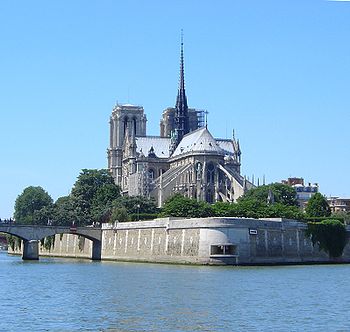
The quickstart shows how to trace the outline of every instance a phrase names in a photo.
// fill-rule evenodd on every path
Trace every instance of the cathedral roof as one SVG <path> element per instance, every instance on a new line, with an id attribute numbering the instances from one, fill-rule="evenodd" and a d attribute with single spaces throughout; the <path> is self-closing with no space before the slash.
<path id="1" fill-rule="evenodd" d="M 168 158 L 169 156 L 169 152 L 170 138 L 165 137 L 151 136 L 139 136 L 141 137 L 136 137 L 137 153 L 142 153 L 147 156 L 148 153 L 151 149 L 153 146 L 153 153 L 159 158 Z"/>
<path id="2" fill-rule="evenodd" d="M 233 141 L 230 139 L 220 139 L 216 138 L 215 140 L 219 145 L 225 152 L 225 153 L 229 155 L 233 155 L 235 151 L 234 144 L 233 146 Z"/>
<path id="3" fill-rule="evenodd" d="M 219 144 L 210 133 L 206 127 L 203 127 L 189 133 L 183 137 L 183 138 L 172 155 L 172 157 L 178 156 L 185 153 L 192 152 L 198 152 L 202 153 L 204 152 L 211 153 L 215 153 L 224 155 L 225 151 L 219 146 Z"/>

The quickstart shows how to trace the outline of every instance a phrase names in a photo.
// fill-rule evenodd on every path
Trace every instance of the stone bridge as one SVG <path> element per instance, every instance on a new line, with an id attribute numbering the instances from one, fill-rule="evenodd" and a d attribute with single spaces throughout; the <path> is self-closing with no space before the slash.
<path id="1" fill-rule="evenodd" d="M 46 237 L 58 234 L 73 234 L 85 237 L 93 242 L 92 247 L 92 260 L 101 260 L 101 246 L 102 232 L 101 228 L 91 227 L 80 227 L 58 226 L 30 225 L 6 224 L 0 224 L 0 233 L 4 233 L 18 237 L 23 241 L 23 251 L 22 258 L 25 260 L 35 260 L 39 259 L 39 241 Z"/>

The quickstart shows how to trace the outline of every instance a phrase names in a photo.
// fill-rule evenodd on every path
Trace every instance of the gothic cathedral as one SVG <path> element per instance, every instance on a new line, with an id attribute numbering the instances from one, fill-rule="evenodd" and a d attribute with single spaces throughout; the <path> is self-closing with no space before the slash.
<path id="1" fill-rule="evenodd" d="M 161 207 L 167 198 L 176 193 L 180 193 L 184 196 L 213 203 L 217 201 L 234 202 L 247 190 L 251 188 L 253 184 L 240 175 L 241 153 L 239 142 L 233 135 L 232 139 L 222 139 L 214 138 L 209 131 L 204 120 L 205 111 L 192 108 L 188 108 L 185 90 L 183 42 L 181 40 L 180 65 L 180 78 L 175 108 L 168 108 L 163 111 L 160 123 L 160 136 L 146 136 L 146 117 L 143 107 L 128 104 L 116 105 L 113 110 L 110 119 L 110 145 L 108 151 L 108 167 L 117 185 L 121 187 L 124 195 L 153 197 Z"/>

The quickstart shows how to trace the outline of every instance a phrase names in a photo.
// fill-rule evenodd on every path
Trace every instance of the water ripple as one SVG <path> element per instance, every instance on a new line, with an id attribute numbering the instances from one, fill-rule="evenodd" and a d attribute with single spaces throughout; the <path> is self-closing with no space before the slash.
<path id="1" fill-rule="evenodd" d="M 24 262 L 18 257 L 13 257 L 0 253 L 0 331 L 122 331 L 305 331 L 350 331 L 350 324 L 346 318 L 350 302 L 347 296 L 350 291 L 350 265 L 267 267 L 207 267 L 95 262 L 84 260 L 52 259 L 42 259 L 38 262 Z"/>

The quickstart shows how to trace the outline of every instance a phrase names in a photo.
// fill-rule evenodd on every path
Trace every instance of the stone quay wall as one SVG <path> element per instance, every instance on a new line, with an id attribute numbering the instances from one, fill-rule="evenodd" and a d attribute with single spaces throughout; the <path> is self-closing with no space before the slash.
<path id="1" fill-rule="evenodd" d="M 150 221 L 119 223 L 112 225 L 107 224 L 103 226 L 102 235 L 102 260 L 199 264 L 257 265 L 264 264 L 323 263 L 332 262 L 326 253 L 313 246 L 309 238 L 305 237 L 306 224 L 294 220 L 276 219 L 220 218 L 177 219 L 173 218 L 163 218 Z M 64 257 L 91 258 L 92 242 L 84 237 L 71 234 L 55 235 L 55 244 L 49 251 L 40 246 L 40 255 Z M 350 245 L 348 244 L 345 249 L 342 257 L 338 258 L 336 262 L 350 262 Z"/>

